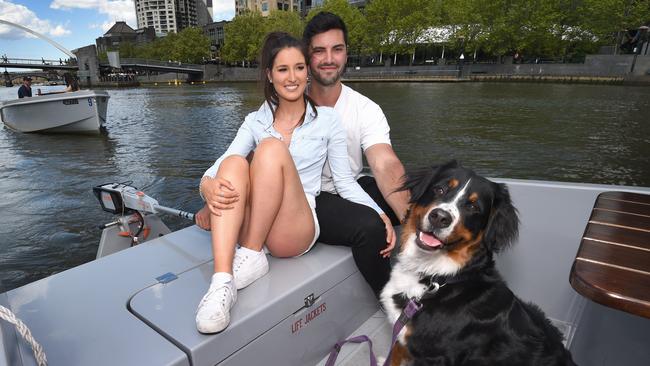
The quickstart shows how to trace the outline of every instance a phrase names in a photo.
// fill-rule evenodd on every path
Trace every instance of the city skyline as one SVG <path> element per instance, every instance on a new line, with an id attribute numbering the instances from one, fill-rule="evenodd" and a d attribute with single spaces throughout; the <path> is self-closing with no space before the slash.
<path id="1" fill-rule="evenodd" d="M 32 1 L 20 0 L 0 0 L 0 19 L 19 24 L 45 35 L 70 50 L 96 43 L 95 39 L 101 36 L 117 21 L 124 21 L 133 28 L 137 28 L 135 5 L 133 0 L 64 0 Z M 4 25 L 0 25 L 0 55 L 6 54 L 10 58 L 54 59 L 67 58 L 65 54 L 42 40 L 36 38 L 21 30 Z M 235 13 L 234 6 L 235 0 L 213 0 L 213 17 L 215 21 L 232 19 Z"/>

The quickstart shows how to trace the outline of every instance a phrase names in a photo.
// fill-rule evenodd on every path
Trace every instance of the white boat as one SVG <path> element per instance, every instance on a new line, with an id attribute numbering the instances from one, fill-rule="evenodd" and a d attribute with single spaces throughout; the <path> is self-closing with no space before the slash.
<path id="1" fill-rule="evenodd" d="M 288 259 L 270 258 L 270 272 L 239 293 L 229 327 L 219 334 L 204 335 L 197 332 L 194 320 L 196 306 L 208 286 L 213 269 L 210 233 L 193 226 L 171 233 L 155 214 L 144 217 L 150 230 L 147 241 L 132 248 L 116 224 L 103 230 L 98 259 L 0 295 L 0 304 L 12 310 L 31 330 L 33 336 L 42 346 L 49 365 L 91 365 L 240 366 L 265 365 L 323 366 L 328 353 L 337 341 L 352 335 L 367 334 L 373 341 L 375 352 L 385 357 L 392 332 L 370 289 L 356 268 L 349 248 L 319 244 L 305 256 Z M 594 203 L 602 192 L 621 191 L 650 195 L 650 188 L 500 179 L 507 184 L 521 219 L 519 240 L 513 247 L 497 257 L 497 266 L 512 290 L 522 298 L 537 303 L 561 330 L 577 365 L 650 365 L 650 318 L 628 309 L 605 306 L 611 300 L 650 308 L 647 291 L 639 291 L 637 300 L 619 296 L 616 290 L 630 285 L 610 275 L 614 287 L 606 300 L 584 296 L 573 281 L 578 262 L 584 264 L 588 258 L 577 258 L 587 225 L 593 222 Z M 32 348 L 11 324 L 0 320 L 0 365 L 36 365 Z M 599 243 L 610 253 L 629 254 L 639 268 L 593 263 L 603 270 L 622 270 L 647 282 L 649 249 L 647 240 L 636 248 L 605 241 Z M 337 366 L 368 366 L 367 345 L 345 345 L 338 359 Z M 604 211 L 612 217 L 623 215 L 650 226 L 650 215 L 624 214 L 610 208 Z M 622 202 L 640 212 L 648 212 L 650 199 L 644 203 Z M 124 213 L 121 205 L 111 205 L 102 197 L 102 207 Z M 638 232 L 647 239 L 650 229 Z M 618 231 L 620 225 L 609 226 Z"/>
<path id="2" fill-rule="evenodd" d="M 106 120 L 107 108 L 109 96 L 106 91 L 96 90 L 80 90 L 80 91 L 29 97 L 0 103 L 0 119 L 8 128 L 22 132 L 73 133 L 99 133 L 103 127 Z"/>

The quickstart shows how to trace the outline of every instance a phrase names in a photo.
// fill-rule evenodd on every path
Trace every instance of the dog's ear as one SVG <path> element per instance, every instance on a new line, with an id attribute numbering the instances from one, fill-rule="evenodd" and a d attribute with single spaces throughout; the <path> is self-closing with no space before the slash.
<path id="1" fill-rule="evenodd" d="M 410 198 L 409 203 L 415 203 L 426 193 L 432 183 L 438 180 L 441 173 L 447 170 L 459 167 L 457 160 L 452 160 L 448 162 L 440 165 L 434 165 L 430 167 L 411 171 L 403 177 L 403 186 L 396 191 L 403 191 L 408 190 L 410 193 Z"/>
<path id="2" fill-rule="evenodd" d="M 510 245 L 517 239 L 518 235 L 519 218 L 516 208 L 513 206 L 507 186 L 505 184 L 493 183 L 495 186 L 495 194 L 491 212 L 484 238 L 484 241 L 489 249 L 494 252 L 498 252 L 504 249 Z"/>

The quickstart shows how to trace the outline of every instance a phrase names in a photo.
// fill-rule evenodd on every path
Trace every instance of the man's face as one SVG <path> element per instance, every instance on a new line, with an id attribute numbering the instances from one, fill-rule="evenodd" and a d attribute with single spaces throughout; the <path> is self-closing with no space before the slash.
<path id="1" fill-rule="evenodd" d="M 31 80 L 25 80 L 24 83 L 24 85 L 28 86 L 26 87 L 31 87 L 31 82 L 32 84 Z"/>
<path id="2" fill-rule="evenodd" d="M 310 59 L 310 69 L 313 79 L 320 84 L 327 86 L 333 85 L 340 80 L 344 70 L 347 57 L 347 48 L 344 39 L 343 31 L 338 29 L 333 29 L 326 32 L 318 34 L 312 37 L 309 49 Z"/>

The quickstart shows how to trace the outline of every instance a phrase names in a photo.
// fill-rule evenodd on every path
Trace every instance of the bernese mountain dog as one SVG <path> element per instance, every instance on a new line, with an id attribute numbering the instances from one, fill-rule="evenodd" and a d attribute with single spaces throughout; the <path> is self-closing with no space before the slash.
<path id="1" fill-rule="evenodd" d="M 522 301 L 507 286 L 495 267 L 493 255 L 509 246 L 518 236 L 519 219 L 505 184 L 494 183 L 451 161 L 442 165 L 420 170 L 406 176 L 403 190 L 410 190 L 410 208 L 404 222 L 401 237 L 401 247 L 389 281 L 381 293 L 381 301 L 391 324 L 395 322 L 410 299 L 414 298 L 423 306 L 402 330 L 392 351 L 391 366 L 404 365 L 574 365 L 571 355 L 563 346 L 561 333 L 550 322 L 536 305 Z"/>

